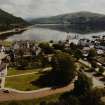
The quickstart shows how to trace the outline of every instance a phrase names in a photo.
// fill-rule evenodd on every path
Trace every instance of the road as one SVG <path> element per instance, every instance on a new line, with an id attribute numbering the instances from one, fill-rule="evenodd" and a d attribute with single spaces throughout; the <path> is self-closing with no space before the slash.
<path id="1" fill-rule="evenodd" d="M 105 82 L 100 80 L 100 77 L 98 77 L 94 76 L 94 73 L 96 72 L 89 72 L 91 73 L 87 72 L 83 72 L 89 77 L 92 78 L 93 83 L 93 87 L 99 87 L 104 88 L 105 86 L 104 87 Z M 91 64 L 88 62 L 83 60 L 79 60 L 79 63 L 83 64 L 88 67 L 91 68 Z"/>
<path id="2" fill-rule="evenodd" d="M 94 89 L 96 87 L 104 88 L 105 86 L 104 87 L 104 82 L 103 82 L 98 79 L 101 79 L 97 77 L 97 79 L 94 75 L 94 74 L 86 72 L 84 72 L 88 77 L 92 78 L 93 84 Z"/>
<path id="3" fill-rule="evenodd" d="M 55 89 L 49 88 L 44 88 L 37 91 L 33 91 L 27 92 L 23 93 L 25 92 L 17 92 L 14 90 L 10 89 L 10 91 L 11 92 L 7 93 L 0 92 L 0 102 L 5 101 L 9 101 L 16 100 L 14 101 L 19 100 L 26 100 L 33 99 L 42 98 L 47 96 L 56 94 L 61 93 L 67 92 L 73 90 L 74 86 L 74 84 L 72 83 L 67 86 L 60 88 Z"/>
<path id="4" fill-rule="evenodd" d="M 91 68 L 91 64 L 88 62 L 81 59 L 78 61 L 78 62 L 85 65 L 86 66 L 90 68 Z"/>

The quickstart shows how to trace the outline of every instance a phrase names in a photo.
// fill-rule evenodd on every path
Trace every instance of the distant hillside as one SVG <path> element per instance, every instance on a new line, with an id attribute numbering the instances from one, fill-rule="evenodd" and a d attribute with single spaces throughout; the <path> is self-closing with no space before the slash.
<path id="1" fill-rule="evenodd" d="M 23 19 L 19 17 L 13 16 L 13 15 L 6 12 L 0 9 L 0 31 L 2 31 L 10 29 L 17 27 L 23 27 L 28 25 L 30 23 L 28 23 Z"/>
<path id="2" fill-rule="evenodd" d="M 59 27 L 55 29 L 60 29 L 64 31 L 65 31 L 66 28 L 68 31 L 71 31 L 79 33 L 92 32 L 101 31 L 105 30 L 105 15 L 95 13 L 87 12 L 78 12 L 76 13 L 66 14 L 62 15 L 54 16 L 46 18 L 42 18 L 36 19 L 31 20 L 31 23 L 38 24 L 64 24 L 66 26 L 67 24 L 67 29 L 65 26 L 64 29 Z"/>
<path id="3" fill-rule="evenodd" d="M 38 23 L 42 24 L 40 23 L 44 24 L 43 23 L 49 24 L 51 24 L 49 23 L 54 24 L 68 23 L 72 24 L 87 23 L 92 21 L 97 22 L 99 21 L 102 22 L 104 21 L 105 23 L 105 15 L 99 14 L 88 12 L 79 12 L 75 13 L 67 14 L 62 15 L 54 16 L 46 18 L 40 18 L 31 20 L 31 23 L 37 24 Z"/>

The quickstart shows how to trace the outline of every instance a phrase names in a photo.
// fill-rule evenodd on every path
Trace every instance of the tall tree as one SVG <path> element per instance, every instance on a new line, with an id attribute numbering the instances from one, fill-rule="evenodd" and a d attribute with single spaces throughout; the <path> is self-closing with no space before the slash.
<path id="1" fill-rule="evenodd" d="M 93 48 L 89 50 L 88 59 L 90 60 L 97 56 L 97 53 L 95 49 Z"/>
<path id="2" fill-rule="evenodd" d="M 58 83 L 65 84 L 70 82 L 75 76 L 75 67 L 73 59 L 69 54 L 62 52 L 57 52 L 52 59 L 52 65 L 53 69 L 52 72 L 54 73 L 55 81 Z"/>
<path id="3" fill-rule="evenodd" d="M 90 91 L 92 88 L 92 82 L 91 78 L 87 77 L 85 74 L 81 73 L 78 75 L 78 80 L 75 81 L 74 86 L 75 86 L 74 91 L 77 95 L 83 95 Z"/>
<path id="4" fill-rule="evenodd" d="M 77 59 L 78 61 L 80 58 L 84 58 L 83 57 L 81 50 L 77 49 L 74 54 L 74 55 Z"/>

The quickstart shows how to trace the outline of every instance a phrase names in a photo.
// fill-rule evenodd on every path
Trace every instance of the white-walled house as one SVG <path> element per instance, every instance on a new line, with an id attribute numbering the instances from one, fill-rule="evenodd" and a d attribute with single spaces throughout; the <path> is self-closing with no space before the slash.
<path id="1" fill-rule="evenodd" d="M 78 45 L 85 46 L 91 46 L 92 45 L 91 40 L 85 39 L 80 39 L 78 43 Z"/>
<path id="2" fill-rule="evenodd" d="M 6 58 L 7 55 L 6 54 L 2 52 L 1 54 L 0 52 L 0 88 L 2 88 L 3 89 L 5 85 L 5 78 L 7 74 L 7 64 L 2 61 L 2 60 Z"/>

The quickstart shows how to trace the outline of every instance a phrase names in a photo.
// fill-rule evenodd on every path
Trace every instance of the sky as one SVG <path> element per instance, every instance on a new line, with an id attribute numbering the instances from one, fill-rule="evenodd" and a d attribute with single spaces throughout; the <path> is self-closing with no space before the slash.
<path id="1" fill-rule="evenodd" d="M 105 14 L 105 0 L 0 0 L 0 8 L 16 16 L 26 18 L 33 18 L 44 17 L 53 16 L 61 14 L 76 12 L 81 11 L 87 11 L 99 13 Z"/>

